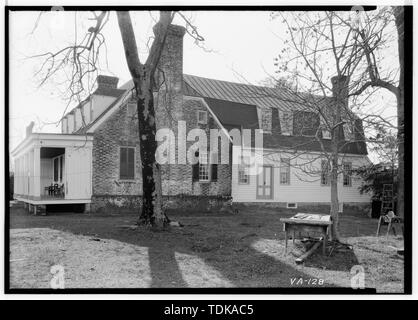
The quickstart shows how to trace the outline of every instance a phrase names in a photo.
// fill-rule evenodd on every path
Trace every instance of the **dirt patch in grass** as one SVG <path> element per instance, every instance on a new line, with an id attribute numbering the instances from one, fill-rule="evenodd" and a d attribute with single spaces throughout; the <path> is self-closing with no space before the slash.
<path id="1" fill-rule="evenodd" d="M 296 265 L 295 260 L 305 249 L 299 240 L 294 245 L 289 244 L 289 255 L 284 255 L 284 235 L 280 218 L 291 214 L 276 214 L 269 212 L 243 212 L 233 215 L 214 214 L 176 215 L 170 217 L 186 226 L 182 228 L 172 228 L 163 232 L 153 232 L 144 228 L 127 228 L 135 224 L 136 215 L 105 215 L 61 214 L 45 216 L 31 216 L 19 208 L 11 208 L 10 267 L 10 284 L 12 288 L 49 288 L 52 277 L 51 266 L 62 265 L 65 271 L 65 284 L 67 288 L 213 287 L 295 287 L 295 279 L 322 279 L 325 287 L 350 287 L 352 276 L 350 272 L 353 266 L 360 265 L 365 269 L 366 286 L 375 288 L 380 292 L 403 292 L 403 257 L 397 255 L 395 248 L 403 247 L 402 239 L 393 237 L 373 237 L 378 221 L 366 218 L 343 216 L 341 223 L 344 240 L 354 246 L 352 250 L 345 252 L 333 252 L 330 257 L 321 255 L 321 250 L 312 255 L 303 265 Z M 296 286 L 319 286 L 307 282 Z"/>

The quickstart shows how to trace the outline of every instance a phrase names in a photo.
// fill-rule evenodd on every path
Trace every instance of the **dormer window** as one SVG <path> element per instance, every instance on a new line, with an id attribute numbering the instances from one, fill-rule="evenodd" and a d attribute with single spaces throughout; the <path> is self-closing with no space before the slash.
<path id="1" fill-rule="evenodd" d="M 262 124 L 261 122 L 262 130 L 267 133 L 271 133 L 272 127 L 272 110 L 270 109 L 261 109 L 261 116 Z"/>
<path id="2" fill-rule="evenodd" d="M 331 139 L 331 132 L 328 130 L 324 128 L 322 130 L 322 135 L 323 139 Z"/>
<path id="3" fill-rule="evenodd" d="M 208 120 L 207 117 L 208 119 L 207 111 L 198 110 L 197 113 L 197 120 L 198 124 L 202 124 L 206 125 Z"/>
<path id="4" fill-rule="evenodd" d="M 293 116 L 292 112 L 284 112 L 280 111 L 279 113 L 281 133 L 283 135 L 292 135 L 293 131 Z"/>
<path id="5" fill-rule="evenodd" d="M 130 120 L 133 120 L 135 118 L 136 114 L 137 107 L 136 102 L 132 101 L 134 102 L 129 102 L 127 105 L 127 115 Z"/>
<path id="6" fill-rule="evenodd" d="M 319 117 L 316 113 L 308 111 L 296 111 L 293 117 L 294 123 L 293 127 L 294 135 L 305 136 L 315 136 L 317 131 L 319 127 Z"/>
<path id="7" fill-rule="evenodd" d="M 344 135 L 345 140 L 348 141 L 353 141 L 354 139 L 354 132 L 353 127 L 351 123 L 352 122 L 348 122 L 343 125 Z"/>

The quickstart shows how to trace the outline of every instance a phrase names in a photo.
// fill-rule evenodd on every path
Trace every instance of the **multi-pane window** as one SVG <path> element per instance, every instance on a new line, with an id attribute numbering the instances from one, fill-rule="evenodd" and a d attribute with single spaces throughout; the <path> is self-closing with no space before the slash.
<path id="1" fill-rule="evenodd" d="M 318 115 L 316 113 L 307 111 L 298 111 L 294 113 L 293 120 L 293 131 L 294 135 L 311 136 L 315 136 L 317 130 L 320 124 L 320 120 Z"/>
<path id="2" fill-rule="evenodd" d="M 241 162 L 239 165 L 238 170 L 238 183 L 241 184 L 249 184 L 249 161 L 247 157 L 242 157 Z"/>
<path id="3" fill-rule="evenodd" d="M 202 181 L 209 181 L 210 173 L 210 166 L 208 162 L 208 153 L 206 152 L 199 152 L 199 180 Z"/>
<path id="4" fill-rule="evenodd" d="M 351 123 L 347 123 L 343 125 L 344 137 L 346 141 L 353 141 L 354 139 L 354 132 L 353 127 Z"/>
<path id="5" fill-rule="evenodd" d="M 321 163 L 321 185 L 325 186 L 328 185 L 329 185 L 329 180 L 330 168 L 329 164 L 327 160 L 322 160 Z"/>
<path id="6" fill-rule="evenodd" d="M 343 164 L 343 186 L 351 187 L 352 185 L 352 165 L 350 162 L 346 162 L 344 163 Z"/>
<path id="7" fill-rule="evenodd" d="M 293 116 L 292 112 L 285 112 L 279 111 L 279 117 L 281 130 L 281 134 L 284 135 L 292 135 L 293 131 Z"/>
<path id="8" fill-rule="evenodd" d="M 131 180 L 135 178 L 135 173 L 134 175 L 135 169 L 135 148 L 133 147 L 121 147 L 120 150 L 120 179 L 125 180 Z"/>
<path id="9" fill-rule="evenodd" d="M 322 129 L 322 135 L 323 139 L 331 139 L 331 132 L 327 129 L 323 128 L 325 129 Z"/>
<path id="10" fill-rule="evenodd" d="M 285 158 L 281 158 L 280 171 L 280 184 L 284 184 L 286 185 L 290 184 L 290 159 Z"/>
<path id="11" fill-rule="evenodd" d="M 136 109 L 137 107 L 135 102 L 129 102 L 127 105 L 127 115 L 129 120 L 133 120 L 135 118 L 136 114 Z"/>
<path id="12" fill-rule="evenodd" d="M 261 116 L 262 124 L 261 122 L 262 130 L 268 133 L 270 133 L 272 129 L 272 110 L 270 109 L 262 109 L 261 112 Z"/>

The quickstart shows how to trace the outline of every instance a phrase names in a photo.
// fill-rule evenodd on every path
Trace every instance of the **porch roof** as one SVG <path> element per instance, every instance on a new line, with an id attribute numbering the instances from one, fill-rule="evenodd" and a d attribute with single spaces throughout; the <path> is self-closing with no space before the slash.
<path id="1" fill-rule="evenodd" d="M 76 146 L 82 147 L 92 144 L 93 139 L 93 135 L 88 133 L 83 135 L 77 134 L 48 133 L 31 133 L 30 135 L 26 136 L 24 140 L 16 147 L 11 151 L 11 156 L 16 157 L 24 153 L 29 149 L 36 146 L 39 147 L 55 147 L 62 148 Z"/>

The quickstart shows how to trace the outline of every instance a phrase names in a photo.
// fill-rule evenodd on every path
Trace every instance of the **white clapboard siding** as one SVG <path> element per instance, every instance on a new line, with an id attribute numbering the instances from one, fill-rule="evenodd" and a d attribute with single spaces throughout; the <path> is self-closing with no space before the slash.
<path id="1" fill-rule="evenodd" d="M 89 199 L 91 196 L 91 179 L 92 157 L 92 151 L 90 147 L 66 147 L 65 160 L 66 194 L 65 199 Z"/>
<path id="2" fill-rule="evenodd" d="M 238 184 L 238 167 L 233 165 L 232 180 L 232 196 L 234 202 L 307 202 L 311 203 L 330 202 L 330 186 L 321 186 L 320 176 L 312 176 L 304 172 L 301 169 L 294 166 L 295 162 L 300 164 L 307 162 L 305 158 L 292 161 L 290 177 L 290 184 L 286 185 L 280 184 L 280 157 L 290 158 L 284 154 L 269 155 L 264 161 L 264 165 L 269 165 L 273 167 L 273 180 L 274 182 L 272 199 L 257 199 L 256 192 L 257 177 L 254 175 L 250 176 L 249 184 Z M 352 187 L 343 186 L 343 179 L 341 174 L 338 182 L 339 202 L 353 202 L 364 203 L 370 201 L 370 194 L 360 194 L 358 188 L 362 183 L 360 178 L 352 176 Z M 357 168 L 369 162 L 366 156 L 363 157 L 355 156 L 350 157 L 346 156 L 343 161 L 351 162 L 353 168 Z M 321 159 L 318 159 L 312 162 L 311 170 L 304 170 L 312 172 L 312 168 L 319 168 Z"/>

